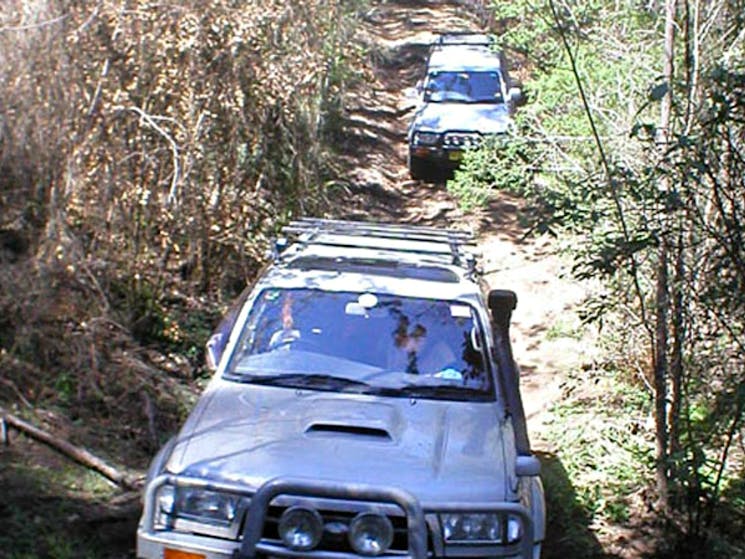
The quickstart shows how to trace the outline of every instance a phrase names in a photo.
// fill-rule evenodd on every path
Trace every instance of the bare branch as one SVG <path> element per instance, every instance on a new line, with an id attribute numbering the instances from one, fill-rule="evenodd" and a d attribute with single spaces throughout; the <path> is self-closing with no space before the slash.
<path id="1" fill-rule="evenodd" d="M 96 471 L 115 483 L 129 489 L 138 489 L 142 487 L 143 477 L 118 470 L 90 452 L 83 448 L 78 447 L 48 432 L 28 423 L 0 408 L 0 415 L 6 424 L 38 441 L 47 445 L 69 458 L 84 466 Z"/>
<path id="2" fill-rule="evenodd" d="M 118 106 L 113 108 L 118 111 L 131 111 L 137 114 L 139 118 L 151 127 L 163 137 L 169 143 L 172 152 L 173 174 L 171 182 L 171 186 L 167 200 L 167 207 L 176 201 L 178 192 L 178 185 L 180 176 L 179 153 L 179 146 L 169 133 L 164 130 L 156 121 L 163 120 L 174 121 L 169 117 L 163 117 L 150 115 L 138 107 L 126 107 Z"/>
<path id="3" fill-rule="evenodd" d="M 63 21 L 67 19 L 70 15 L 63 15 L 56 18 L 49 20 L 32 24 L 10 27 L 6 27 L 0 28 L 0 33 L 26 31 L 26 30 L 37 29 L 54 25 Z"/>

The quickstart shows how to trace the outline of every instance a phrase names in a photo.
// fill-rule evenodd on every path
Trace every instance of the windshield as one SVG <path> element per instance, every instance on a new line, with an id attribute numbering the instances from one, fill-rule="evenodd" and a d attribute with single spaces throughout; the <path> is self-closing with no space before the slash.
<path id="1" fill-rule="evenodd" d="M 429 73 L 425 85 L 426 100 L 432 102 L 494 103 L 503 103 L 500 73 L 495 71 L 485 72 L 460 72 L 441 71 Z"/>
<path id="2" fill-rule="evenodd" d="M 266 289 L 260 293 L 254 302 L 237 346 L 230 360 L 226 377 L 238 381 L 331 391 L 456 400 L 492 400 L 493 394 L 491 378 L 484 366 L 482 333 L 473 309 L 465 303 L 367 293 L 321 291 L 312 289 Z"/>

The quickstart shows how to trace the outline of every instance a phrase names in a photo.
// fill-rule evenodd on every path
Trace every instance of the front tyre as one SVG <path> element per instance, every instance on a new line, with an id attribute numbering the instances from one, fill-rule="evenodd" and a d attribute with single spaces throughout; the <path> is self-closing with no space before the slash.
<path id="1" fill-rule="evenodd" d="M 409 172 L 412 179 L 419 180 L 426 180 L 431 174 L 430 164 L 424 159 L 413 155 L 409 152 L 408 163 Z"/>

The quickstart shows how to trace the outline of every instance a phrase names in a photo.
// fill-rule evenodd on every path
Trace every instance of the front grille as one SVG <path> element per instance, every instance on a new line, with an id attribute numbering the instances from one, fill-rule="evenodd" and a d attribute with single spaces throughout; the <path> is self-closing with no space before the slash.
<path id="1" fill-rule="evenodd" d="M 353 512 L 326 510 L 317 510 L 323 519 L 324 531 L 321 541 L 314 551 L 340 552 L 347 553 L 355 553 L 348 542 L 347 531 L 349 525 L 357 513 Z M 267 511 L 262 537 L 263 541 L 283 547 L 283 543 L 279 535 L 278 527 L 280 518 L 286 507 L 271 506 Z M 405 516 L 388 516 L 394 528 L 394 539 L 387 553 L 398 554 L 406 554 L 408 550 L 408 535 L 407 522 Z M 431 541 L 428 533 L 428 549 L 431 549 Z"/>
<path id="2" fill-rule="evenodd" d="M 449 132 L 444 135 L 443 141 L 443 145 L 447 147 L 463 149 L 470 148 L 476 148 L 481 144 L 482 136 L 477 133 L 453 132 Z"/>

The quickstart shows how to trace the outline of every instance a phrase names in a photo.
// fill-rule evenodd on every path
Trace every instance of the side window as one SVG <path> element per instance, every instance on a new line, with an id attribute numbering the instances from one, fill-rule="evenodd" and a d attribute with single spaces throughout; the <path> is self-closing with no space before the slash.
<path id="1" fill-rule="evenodd" d="M 240 295 L 237 300 L 232 303 L 228 311 L 223 317 L 209 339 L 206 345 L 206 359 L 208 368 L 214 371 L 217 367 L 227 344 L 231 332 L 235 324 L 237 317 L 251 292 L 253 286 L 247 286 Z"/>

